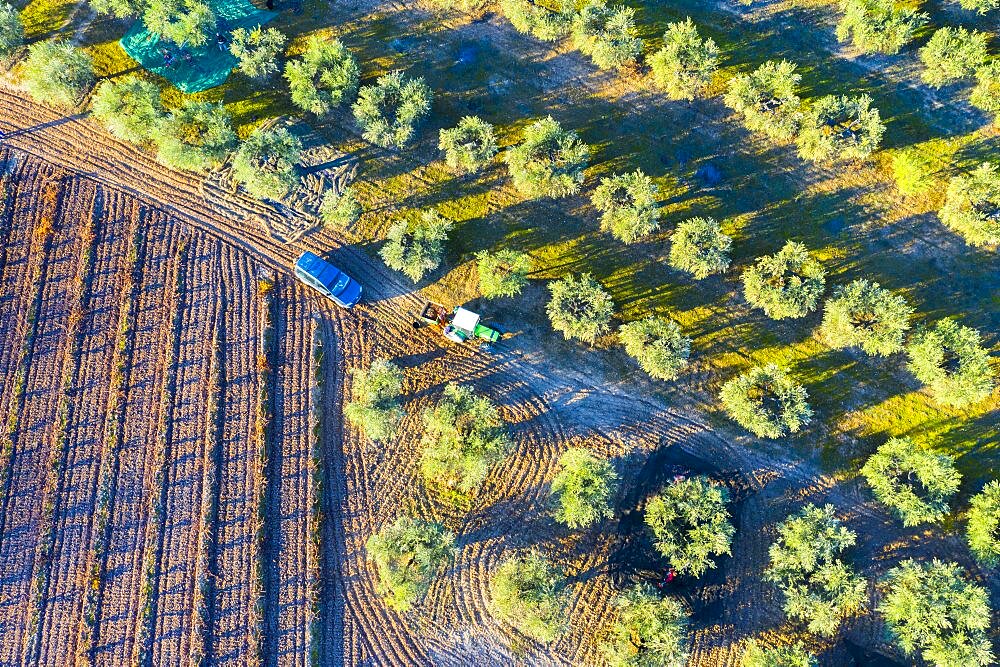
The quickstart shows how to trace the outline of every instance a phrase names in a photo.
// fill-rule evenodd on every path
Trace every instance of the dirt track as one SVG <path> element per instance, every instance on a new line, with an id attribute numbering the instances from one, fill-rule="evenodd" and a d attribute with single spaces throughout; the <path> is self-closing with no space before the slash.
<path id="1" fill-rule="evenodd" d="M 10 487 L 3 490 L 0 541 L 0 665 L 20 664 L 27 654 L 32 582 L 47 468 L 55 441 L 61 369 L 70 346 L 65 331 L 73 301 L 70 292 L 82 245 L 76 230 L 101 200 L 101 227 L 84 326 L 88 336 L 70 389 L 89 417 L 80 416 L 67 443 L 67 475 L 52 492 L 59 496 L 52 582 L 38 603 L 48 631 L 43 663 L 60 664 L 78 652 L 85 582 L 79 573 L 95 539 L 90 524 L 103 458 L 110 455 L 104 414 L 108 378 L 102 375 L 116 341 L 118 311 L 135 227 L 142 225 L 134 335 L 122 393 L 125 411 L 96 625 L 95 664 L 133 664 L 149 644 L 151 664 L 186 664 L 199 639 L 194 632 L 199 545 L 205 539 L 200 517 L 211 443 L 209 400 L 212 345 L 217 329 L 225 365 L 220 388 L 221 421 L 214 587 L 207 653 L 217 663 L 306 665 L 309 659 L 308 569 L 321 571 L 320 664 L 589 664 L 617 576 L 608 566 L 618 525 L 573 536 L 546 516 L 547 488 L 558 455 L 570 444 L 584 444 L 612 458 L 625 481 L 619 515 L 636 510 L 651 453 L 656 465 L 700 465 L 732 483 L 740 501 L 734 554 L 700 587 L 681 591 L 694 610 L 692 665 L 736 665 L 740 639 L 782 626 L 776 594 L 760 580 L 769 540 L 765 527 L 805 500 L 838 502 L 855 531 L 871 537 L 858 550 L 857 565 L 873 576 L 892 566 L 884 556 L 932 549 L 961 555 L 959 546 L 932 533 L 916 545 L 852 486 L 841 488 L 814 474 L 805 463 L 760 454 L 720 438 L 693 416 L 636 397 L 577 371 L 551 366 L 536 343 L 545 333 L 516 337 L 496 356 L 477 355 L 411 330 L 409 315 L 420 299 L 381 264 L 323 230 L 286 245 L 267 234 L 267 226 L 280 233 L 281 217 L 261 204 L 167 171 L 142 152 L 114 141 L 85 119 L 66 119 L 0 90 L 0 121 L 17 225 L 5 210 L 0 329 L 5 349 L 17 350 L 28 340 L 25 392 L 13 389 L 19 359 L 4 358 L 1 414 L 25 406 L 14 439 Z M 445 509 L 425 493 L 416 476 L 419 413 L 449 380 L 472 383 L 497 401 L 513 429 L 517 451 L 489 480 L 476 507 L 466 515 Z M 459 558 L 435 584 L 421 610 L 401 617 L 380 602 L 362 546 L 370 533 L 409 507 L 442 520 L 458 534 Z M 568 566 L 574 593 L 571 632 L 548 648 L 533 644 L 492 619 L 486 591 L 489 574 L 510 550 L 544 544 Z M 252 432 L 262 307 L 257 278 L 268 274 L 276 280 L 278 351 L 274 378 L 275 490 L 266 509 L 280 588 L 264 596 L 264 650 L 256 657 L 251 618 L 258 469 Z M 350 371 L 380 356 L 393 358 L 406 369 L 409 419 L 401 439 L 389 446 L 374 445 L 341 423 L 340 410 Z M 307 557 L 310 495 L 308 414 L 312 395 L 310 340 L 314 325 L 327 341 L 321 411 L 326 490 L 320 559 L 314 566 Z M 302 290 L 286 269 L 303 248 L 325 253 L 365 285 L 370 303 L 347 315 Z M 847 632 L 853 642 L 877 645 L 878 626 L 863 618 Z M 826 664 L 850 664 L 842 645 L 826 653 Z M 37 323 L 25 322 L 32 298 L 39 302 Z M 154 513 L 159 494 L 167 510 L 159 526 Z M 41 222 L 47 215 L 55 221 L 50 240 Z M 142 591 L 147 574 L 154 585 Z"/>

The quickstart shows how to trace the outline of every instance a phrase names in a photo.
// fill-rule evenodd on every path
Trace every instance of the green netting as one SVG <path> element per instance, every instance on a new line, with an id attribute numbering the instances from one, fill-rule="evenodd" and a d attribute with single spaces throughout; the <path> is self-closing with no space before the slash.
<path id="1" fill-rule="evenodd" d="M 212 7 L 217 15 L 219 32 L 226 37 L 226 46 L 220 49 L 213 34 L 207 45 L 197 48 L 173 44 L 148 31 L 142 21 L 137 21 L 119 42 L 124 50 L 144 68 L 169 80 L 184 93 L 198 92 L 223 84 L 238 61 L 230 52 L 228 46 L 232 31 L 241 27 L 249 29 L 267 23 L 275 17 L 276 13 L 257 9 L 247 0 L 213 0 Z"/>

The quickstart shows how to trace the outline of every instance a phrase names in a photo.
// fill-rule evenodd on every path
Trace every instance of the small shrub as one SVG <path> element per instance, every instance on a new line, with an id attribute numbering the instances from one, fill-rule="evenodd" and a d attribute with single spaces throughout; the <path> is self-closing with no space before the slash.
<path id="1" fill-rule="evenodd" d="M 730 265 L 729 253 L 732 242 L 731 238 L 722 232 L 720 226 L 714 219 L 697 217 L 683 222 L 678 225 L 672 237 L 669 257 L 670 265 L 676 269 L 692 274 L 695 278 L 701 280 L 711 275 L 724 273 Z"/>
<path id="2" fill-rule="evenodd" d="M 260 81 L 266 80 L 278 72 L 279 59 L 287 40 L 284 34 L 273 28 L 264 28 L 258 25 L 252 29 L 238 28 L 231 33 L 230 51 L 239 61 L 239 71 L 247 77 Z"/>
<path id="3" fill-rule="evenodd" d="M 916 149 L 906 149 L 894 154 L 892 161 L 892 170 L 897 189 L 902 193 L 908 195 L 919 195 L 928 191 L 934 183 L 933 173 L 935 171 L 930 161 L 923 153 Z"/>
<path id="4" fill-rule="evenodd" d="M 941 521 L 949 511 L 948 501 L 958 491 L 961 476 L 955 468 L 953 459 L 949 456 L 926 451 L 918 447 L 908 438 L 892 438 L 880 447 L 868 460 L 861 471 L 878 500 L 893 510 L 906 527 Z"/>
<path id="5" fill-rule="evenodd" d="M 25 39 L 25 33 L 23 23 L 19 11 L 8 2 L 0 2 L 0 61 L 9 61 L 24 43 Z"/>
<path id="6" fill-rule="evenodd" d="M 153 129 L 164 116 L 164 109 L 161 102 L 159 88 L 152 82 L 133 76 L 117 82 L 105 79 L 98 87 L 92 99 L 92 113 L 108 130 L 111 134 L 123 140 L 139 144 L 152 139 Z"/>
<path id="7" fill-rule="evenodd" d="M 776 254 L 758 258 L 755 264 L 743 273 L 744 294 L 748 302 L 764 311 L 771 319 L 801 318 L 815 310 L 825 288 L 825 272 L 819 262 L 811 256 L 803 244 L 790 241 Z"/>
<path id="8" fill-rule="evenodd" d="M 301 58 L 287 62 L 284 69 L 284 76 L 288 83 L 293 104 L 303 110 L 322 117 L 351 101 L 357 91 L 360 77 L 360 70 L 355 59 L 339 40 L 312 36 L 308 40 Z"/>
<path id="9" fill-rule="evenodd" d="M 601 0 L 589 0 L 580 10 L 574 18 L 572 32 L 575 47 L 590 57 L 600 69 L 619 69 L 635 63 L 642 50 L 642 40 L 637 36 L 634 18 L 635 10 L 624 6 L 609 7 Z"/>
<path id="10" fill-rule="evenodd" d="M 800 100 L 795 90 L 802 76 L 795 72 L 796 65 L 787 61 L 767 61 L 750 74 L 740 74 L 731 79 L 724 99 L 726 104 L 742 117 L 744 126 L 751 131 L 760 132 L 775 140 L 788 140 L 795 136 L 801 119 Z"/>
<path id="11" fill-rule="evenodd" d="M 732 419 L 757 436 L 774 439 L 797 432 L 811 421 L 812 411 L 807 402 L 808 397 L 805 389 L 793 380 L 789 374 L 774 364 L 758 367 L 724 384 L 720 397 L 724 407 Z"/>
<path id="12" fill-rule="evenodd" d="M 400 423 L 405 415 L 400 401 L 403 385 L 403 373 L 399 367 L 384 359 L 375 359 L 367 370 L 357 369 L 352 372 L 353 381 L 350 401 L 344 405 L 344 415 L 350 423 L 362 430 L 369 439 L 378 442 L 393 440 L 397 436 Z"/>
<path id="13" fill-rule="evenodd" d="M 688 17 L 685 21 L 668 24 L 664 37 L 664 44 L 662 48 L 648 57 L 647 63 L 651 70 L 653 79 L 657 87 L 665 91 L 670 99 L 681 100 L 692 100 L 706 90 L 719 64 L 719 50 L 715 42 L 710 38 L 701 38 L 693 21 Z"/>
<path id="14" fill-rule="evenodd" d="M 505 157 L 510 174 L 518 190 L 524 195 L 534 198 L 542 197 L 557 198 L 568 196 L 579 191 L 589 159 L 589 147 L 581 141 L 575 132 L 563 129 L 551 116 L 531 124 L 525 129 L 522 143 L 507 150 Z"/>
<path id="15" fill-rule="evenodd" d="M 401 222 L 390 228 L 387 234 L 387 241 L 379 253 L 386 265 L 390 268 L 401 272 L 416 283 L 427 274 L 440 266 L 444 249 L 452 223 L 433 210 L 424 210 L 418 222 Z"/>
<path id="16" fill-rule="evenodd" d="M 994 117 L 994 122 L 1000 122 L 1000 60 L 993 60 L 976 71 L 976 85 L 970 95 L 970 103 Z"/>
<path id="17" fill-rule="evenodd" d="M 988 351 L 981 346 L 979 332 L 974 329 L 957 324 L 954 320 L 945 319 L 928 328 L 922 328 L 917 331 L 908 345 L 909 369 L 930 391 L 936 402 L 949 406 L 962 407 L 982 400 L 990 394 L 994 385 L 994 375 L 990 367 Z"/>
<path id="18" fill-rule="evenodd" d="M 991 640 L 988 635 L 992 618 L 988 592 L 985 588 L 965 581 L 961 567 L 954 563 L 945 563 L 935 559 L 928 563 L 919 563 L 907 559 L 891 570 L 884 581 L 885 595 L 879 609 L 898 645 L 907 656 L 919 654 L 929 664 L 947 666 L 985 667 L 994 663 Z"/>
<path id="19" fill-rule="evenodd" d="M 1000 174 L 994 164 L 984 163 L 967 175 L 957 175 L 950 181 L 939 217 L 945 225 L 963 237 L 968 244 L 976 247 L 1000 244 Z"/>
<path id="20" fill-rule="evenodd" d="M 893 0 L 840 0 L 840 9 L 844 13 L 836 29 L 837 38 L 842 42 L 851 40 L 856 48 L 865 54 L 879 52 L 889 54 L 898 53 L 907 42 L 911 41 L 916 31 L 928 20 L 928 16 Z"/>
<path id="21" fill-rule="evenodd" d="M 363 139 L 383 148 L 401 148 L 410 142 L 417 126 L 430 112 L 433 94 L 422 78 L 408 79 L 399 71 L 380 76 L 375 84 L 362 87 L 353 108 L 355 118 L 362 131 Z"/>
<path id="22" fill-rule="evenodd" d="M 239 146 L 232 159 L 233 178 L 243 186 L 250 195 L 259 198 L 281 199 L 298 184 L 298 163 L 302 148 L 301 141 L 283 128 L 276 129 L 257 129 Z"/>
<path id="23" fill-rule="evenodd" d="M 634 172 L 603 179 L 592 195 L 592 204 L 602 212 L 601 227 L 623 243 L 630 244 L 643 239 L 657 230 L 659 226 L 660 212 L 656 200 L 658 189 L 651 179 L 640 170 Z"/>
<path id="24" fill-rule="evenodd" d="M 699 577 L 708 569 L 713 569 L 717 566 L 712 556 L 729 555 L 735 530 L 726 507 L 730 499 L 727 490 L 707 477 L 698 476 L 676 480 L 666 486 L 661 493 L 650 498 L 645 507 L 644 521 L 653 534 L 655 549 L 667 559 L 672 568 L 679 573 Z"/>
<path id="25" fill-rule="evenodd" d="M 53 104 L 62 107 L 72 107 L 79 101 L 95 81 L 93 61 L 86 52 L 65 41 L 40 41 L 32 44 L 29 48 L 23 71 L 24 85 L 28 92 L 36 101 Z"/>
<path id="26" fill-rule="evenodd" d="M 865 94 L 855 98 L 830 95 L 818 99 L 806 113 L 797 141 L 799 155 L 804 159 L 819 163 L 837 160 L 867 159 L 878 147 L 885 130 L 878 109 L 871 107 L 871 98 Z"/>
<path id="27" fill-rule="evenodd" d="M 470 387 L 449 384 L 436 405 L 423 413 L 424 430 L 420 468 L 426 482 L 447 493 L 469 495 L 479 488 L 492 466 L 500 462 L 509 453 L 511 445 L 506 426 L 497 409 L 486 397 L 480 396 Z"/>
<path id="28" fill-rule="evenodd" d="M 548 8 L 531 0 L 500 0 L 501 11 L 507 18 L 518 32 L 531 35 L 543 41 L 551 42 L 556 41 L 566 36 L 571 30 L 575 9 L 572 2 L 564 0 L 559 4 L 558 9 L 554 10 Z"/>
<path id="29" fill-rule="evenodd" d="M 942 27 L 935 32 L 925 46 L 919 50 L 919 56 L 924 66 L 921 76 L 924 82 L 936 88 L 972 76 L 980 66 L 984 64 L 988 57 L 988 35 L 974 30 L 970 32 L 964 28 Z"/>
<path id="30" fill-rule="evenodd" d="M 527 282 L 527 275 L 532 266 L 532 260 L 528 254 L 508 249 L 504 249 L 495 252 L 481 251 L 476 255 L 477 261 L 477 270 L 481 295 L 489 299 L 518 296 Z"/>
<path id="31" fill-rule="evenodd" d="M 494 158 L 498 150 L 494 127 L 489 123 L 476 116 L 466 116 L 461 119 L 456 127 L 448 129 L 441 129 L 439 136 L 439 149 L 444 152 L 447 165 L 458 173 L 473 174 L 485 168 Z"/>
<path id="32" fill-rule="evenodd" d="M 840 287 L 826 303 L 821 333 L 830 345 L 836 348 L 859 347 L 869 355 L 886 356 L 902 350 L 905 331 L 909 329 L 909 320 L 912 310 L 902 296 L 896 296 L 876 283 L 865 280 L 857 280 Z"/>
<path id="33" fill-rule="evenodd" d="M 569 592 L 566 587 L 565 576 L 561 569 L 551 564 L 547 558 L 533 551 L 526 556 L 510 558 L 499 567 L 490 582 L 490 590 L 493 603 L 500 617 L 524 634 L 544 643 L 550 643 L 564 633 L 568 627 Z"/>
<path id="34" fill-rule="evenodd" d="M 995 480 L 988 483 L 981 492 L 972 498 L 967 518 L 967 538 L 971 551 L 980 563 L 990 566 L 994 566 L 1000 562 L 1000 482 Z"/>
<path id="35" fill-rule="evenodd" d="M 380 586 L 390 606 L 399 611 L 408 611 L 418 599 L 425 594 L 436 571 L 454 557 L 454 535 L 439 524 L 403 516 L 370 537 L 366 546 L 369 557 L 375 563 L 380 579 Z"/>
<path id="36" fill-rule="evenodd" d="M 683 605 L 674 598 L 662 597 L 647 584 L 638 584 L 614 599 L 613 617 L 608 632 L 599 644 L 599 648 L 609 667 L 684 667 L 688 662 L 689 655 L 687 635 L 689 616 Z"/>
<path id="37" fill-rule="evenodd" d="M 552 482 L 552 494 L 556 499 L 557 504 L 554 515 L 557 521 L 573 529 L 584 528 L 614 515 L 610 502 L 616 490 L 618 477 L 610 463 L 597 457 L 588 450 L 581 448 L 569 448 L 559 459 L 559 470 Z"/>
<path id="38" fill-rule="evenodd" d="M 357 222 L 362 213 L 362 208 L 356 197 L 352 186 L 346 186 L 340 194 L 334 188 L 329 188 L 323 193 L 318 213 L 323 223 L 335 229 L 342 230 L 348 229 Z"/>
<path id="39" fill-rule="evenodd" d="M 554 329 L 563 334 L 565 339 L 578 339 L 593 344 L 597 338 L 608 333 L 614 306 L 610 296 L 599 283 L 592 279 L 590 274 L 582 274 L 578 279 L 570 275 L 549 284 L 551 298 L 545 309 Z"/>
<path id="40" fill-rule="evenodd" d="M 217 18 L 211 6 L 201 0 L 150 0 L 143 14 L 143 21 L 148 30 L 163 39 L 177 44 L 197 48 L 207 45 L 209 38 L 217 32 Z"/>
<path id="41" fill-rule="evenodd" d="M 801 642 L 786 646 L 765 648 L 755 641 L 750 640 L 740 662 L 741 667 L 818 667 L 818 663 L 815 657 L 808 653 Z"/>
<path id="42" fill-rule="evenodd" d="M 782 589 L 785 597 L 784 610 L 789 617 L 806 622 L 809 631 L 827 637 L 835 635 L 843 620 L 860 612 L 866 600 L 866 581 L 841 560 L 841 554 L 856 542 L 856 534 L 842 525 L 835 515 L 833 506 L 818 507 L 809 503 L 800 512 L 784 521 L 778 528 L 779 536 L 769 549 L 770 565 L 764 576 Z"/>
<path id="43" fill-rule="evenodd" d="M 622 325 L 619 329 L 619 338 L 623 345 L 627 354 L 636 360 L 642 369 L 652 377 L 663 380 L 673 380 L 687 367 L 691 348 L 691 339 L 683 334 L 680 325 L 668 318 L 652 316 L 647 318 Z"/>
<path id="44" fill-rule="evenodd" d="M 154 139 L 158 146 L 158 159 L 168 166 L 179 169 L 201 171 L 221 164 L 236 141 L 236 136 L 231 127 L 229 115 L 222 105 L 203 101 L 187 100 L 183 106 L 161 120 L 154 129 Z"/>

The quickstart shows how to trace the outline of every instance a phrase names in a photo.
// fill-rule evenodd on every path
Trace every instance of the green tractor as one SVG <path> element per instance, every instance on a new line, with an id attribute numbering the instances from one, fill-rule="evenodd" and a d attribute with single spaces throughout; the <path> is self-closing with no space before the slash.
<path id="1" fill-rule="evenodd" d="M 501 333 L 497 330 L 482 324 L 480 315 L 462 307 L 456 307 L 450 311 L 443 306 L 429 301 L 420 313 L 420 319 L 429 324 L 441 327 L 446 338 L 455 342 L 463 343 L 471 339 L 479 339 L 484 341 L 488 344 L 497 342 L 501 337 Z"/>

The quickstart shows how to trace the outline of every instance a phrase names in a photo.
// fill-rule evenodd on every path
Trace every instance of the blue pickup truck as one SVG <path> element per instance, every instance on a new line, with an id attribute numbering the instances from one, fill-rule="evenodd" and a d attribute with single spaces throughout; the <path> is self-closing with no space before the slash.
<path id="1" fill-rule="evenodd" d="M 296 277 L 302 282 L 319 291 L 340 306 L 349 309 L 356 305 L 361 300 L 362 288 L 356 281 L 340 270 L 311 252 L 306 251 L 297 260 L 294 268 Z"/>

